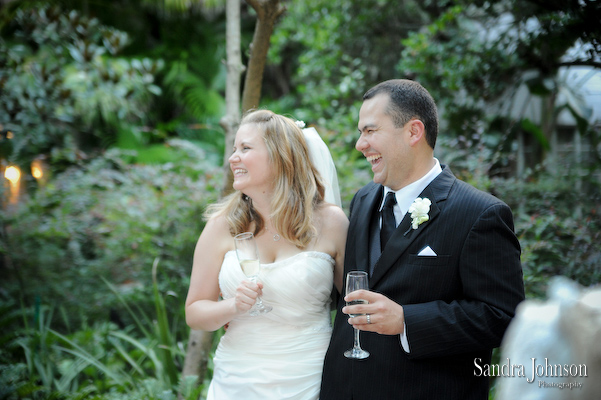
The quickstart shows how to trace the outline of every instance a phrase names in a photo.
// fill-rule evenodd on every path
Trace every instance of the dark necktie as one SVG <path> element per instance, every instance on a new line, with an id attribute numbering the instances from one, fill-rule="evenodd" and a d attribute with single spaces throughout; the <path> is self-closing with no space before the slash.
<path id="1" fill-rule="evenodd" d="M 381 212 L 382 222 L 380 236 L 381 252 L 384 249 L 386 244 L 390 238 L 392 234 L 396 228 L 396 223 L 393 208 L 397 201 L 394 192 L 388 192 Z"/>

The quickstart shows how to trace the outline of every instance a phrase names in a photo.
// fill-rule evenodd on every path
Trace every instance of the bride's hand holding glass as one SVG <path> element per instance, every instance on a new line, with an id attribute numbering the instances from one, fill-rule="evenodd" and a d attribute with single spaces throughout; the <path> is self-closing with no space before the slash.
<path id="1" fill-rule="evenodd" d="M 262 286 L 258 281 L 258 277 L 260 270 L 260 263 L 258 249 L 254 236 L 252 232 L 245 232 L 235 236 L 235 244 L 237 256 L 243 273 L 250 279 L 249 284 L 243 282 L 237 291 L 236 301 L 238 301 L 238 293 L 243 293 L 250 297 L 253 302 L 252 306 L 249 310 L 249 315 L 254 316 L 266 313 L 271 311 L 272 307 L 263 303 L 260 297 Z M 253 295 L 252 290 L 257 294 Z M 247 289 L 242 289 L 243 285 Z M 254 289 L 256 285 L 257 290 Z M 243 304 L 247 303 L 242 301 Z"/>
<path id="2" fill-rule="evenodd" d="M 261 296 L 262 292 L 263 284 L 260 282 L 256 282 L 250 279 L 246 279 L 240 283 L 236 289 L 234 308 L 235 306 L 235 313 L 238 315 L 244 314 L 249 312 L 254 305 L 257 299 Z"/>

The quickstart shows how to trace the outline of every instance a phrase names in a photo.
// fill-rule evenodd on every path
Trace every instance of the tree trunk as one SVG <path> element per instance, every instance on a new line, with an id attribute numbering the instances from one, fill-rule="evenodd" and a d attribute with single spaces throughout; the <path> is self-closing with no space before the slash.
<path id="1" fill-rule="evenodd" d="M 211 349 L 213 336 L 212 332 L 208 332 L 200 330 L 190 330 L 190 332 L 182 374 L 183 377 L 188 376 L 198 376 L 198 384 L 202 383 L 206 374 L 206 370 L 209 353 Z"/>
<path id="2" fill-rule="evenodd" d="M 226 115 L 221 119 L 220 124 L 224 130 L 225 134 L 225 147 L 223 163 L 223 182 L 221 192 L 222 197 L 231 190 L 232 184 L 232 175 L 230 170 L 228 161 L 234 141 L 235 134 L 240 120 L 240 89 L 241 75 L 244 69 L 241 58 L 240 9 L 240 0 L 228 0 L 226 12 L 226 53 L 227 57 L 226 64 L 227 75 L 226 82 Z"/>
<path id="3" fill-rule="evenodd" d="M 285 7 L 280 3 L 280 0 L 247 0 L 247 3 L 253 7 L 257 15 L 257 21 L 252 42 L 250 46 L 250 55 L 244 85 L 242 100 L 242 113 L 259 106 L 261 95 L 262 82 L 270 40 L 277 18 L 285 11 Z M 226 194 L 232 190 L 233 177 L 229 168 L 227 160 L 230 151 L 233 145 L 235 133 L 239 119 L 231 129 L 229 137 L 226 129 L 226 138 L 225 145 L 226 153 L 224 163 L 224 183 L 222 189 L 222 195 Z M 220 124 L 224 126 L 223 119 Z M 231 121 L 224 122 L 231 123 Z"/>
<path id="4" fill-rule="evenodd" d="M 522 130 L 519 130 L 517 138 L 518 145 L 517 156 L 517 161 L 516 174 L 519 179 L 524 179 L 524 175 L 526 168 L 526 161 L 525 150 L 526 152 L 525 145 L 524 134 Z"/>
<path id="5" fill-rule="evenodd" d="M 285 11 L 285 7 L 280 3 L 280 0 L 247 0 L 247 3 L 253 7 L 258 15 L 251 47 L 247 73 L 245 78 L 244 91 L 242 101 L 242 108 L 243 112 L 258 107 L 260 102 L 262 82 L 265 65 L 271 37 L 277 18 Z"/>
<path id="6" fill-rule="evenodd" d="M 547 154 L 544 153 L 543 161 L 546 161 L 548 171 L 554 174 L 559 171 L 557 164 L 559 160 L 558 155 L 559 150 L 556 126 L 556 103 L 557 91 L 553 90 L 548 96 L 542 98 L 541 126 L 543 133 L 549 142 L 549 150 Z"/>

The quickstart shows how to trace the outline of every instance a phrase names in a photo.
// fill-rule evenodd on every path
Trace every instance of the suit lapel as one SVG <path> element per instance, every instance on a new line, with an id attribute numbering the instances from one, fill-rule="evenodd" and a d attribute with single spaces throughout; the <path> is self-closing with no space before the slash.
<path id="1" fill-rule="evenodd" d="M 345 263 L 348 267 L 345 273 L 351 270 L 361 270 L 369 272 L 369 264 L 370 266 L 369 254 L 370 232 L 369 234 L 370 221 L 375 207 L 377 207 L 380 196 L 382 186 L 374 184 L 370 190 L 366 192 L 363 196 L 357 199 L 357 203 L 353 207 L 353 214 L 351 217 L 351 222 L 354 225 L 350 231 L 354 232 L 353 250 L 356 257 L 348 259 L 357 261 L 355 265 Z"/>
<path id="2" fill-rule="evenodd" d="M 407 212 L 403 219 L 391 237 L 389 242 L 380 257 L 375 266 L 373 274 L 370 280 L 370 287 L 374 287 L 377 283 L 404 253 L 413 241 L 433 224 L 440 212 L 440 203 L 447 199 L 451 187 L 455 179 L 456 179 L 448 167 L 444 167 L 440 175 L 431 182 L 422 192 L 418 197 L 430 199 L 432 202 L 429 213 L 429 220 L 420 225 L 414 230 L 411 226 L 411 215 Z"/>

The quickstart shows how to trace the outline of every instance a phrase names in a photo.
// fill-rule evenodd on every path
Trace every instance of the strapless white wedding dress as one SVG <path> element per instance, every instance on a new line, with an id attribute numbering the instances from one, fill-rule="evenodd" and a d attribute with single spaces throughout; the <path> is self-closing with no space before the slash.
<path id="1" fill-rule="evenodd" d="M 259 278 L 264 285 L 262 300 L 274 308 L 271 312 L 254 317 L 246 314 L 231 321 L 225 334 L 221 339 L 213 359 L 214 365 L 213 379 L 208 390 L 207 400 L 215 400 L 318 399 L 324 358 L 331 334 L 330 296 L 333 285 L 334 260 L 329 254 L 313 251 L 305 251 L 286 259 L 269 264 L 262 264 Z M 224 298 L 234 297 L 237 285 L 246 278 L 241 269 L 234 250 L 225 254 L 219 277 L 219 285 Z"/>

